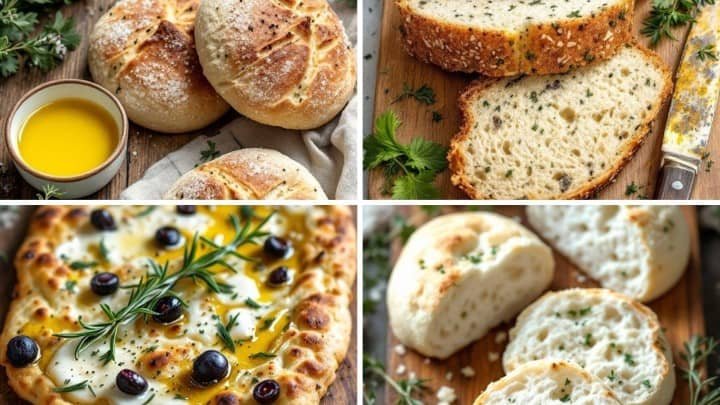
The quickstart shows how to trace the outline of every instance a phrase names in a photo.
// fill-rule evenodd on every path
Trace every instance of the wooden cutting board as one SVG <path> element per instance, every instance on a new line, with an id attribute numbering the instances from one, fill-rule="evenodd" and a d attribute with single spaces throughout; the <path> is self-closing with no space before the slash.
<path id="1" fill-rule="evenodd" d="M 356 404 L 357 394 L 357 337 L 356 333 L 357 325 L 356 297 L 354 295 L 350 305 L 352 320 L 352 331 L 350 345 L 346 356 L 336 374 L 336 379 L 321 402 L 322 405 Z M 0 229 L 0 253 L 4 253 L 12 260 L 16 250 L 22 241 L 29 216 L 34 209 L 31 207 L 20 207 L 22 217 L 15 227 L 6 229 Z M 0 328 L 3 327 L 6 313 L 9 307 L 12 290 L 15 283 L 15 269 L 5 261 L 0 261 Z M 19 398 L 8 384 L 7 378 L 4 369 L 0 366 L 0 405 L 23 405 L 28 403 Z"/>
<path id="2" fill-rule="evenodd" d="M 496 336 L 500 333 L 507 333 L 512 325 L 504 324 L 490 331 L 487 336 L 463 349 L 446 360 L 432 360 L 427 364 L 424 357 L 409 349 L 404 356 L 398 355 L 393 349 L 398 343 L 389 329 L 387 369 L 396 378 L 406 378 L 409 371 L 415 372 L 418 378 L 428 379 L 427 384 L 430 388 L 423 398 L 427 403 L 436 403 L 435 392 L 443 385 L 454 388 L 458 398 L 457 404 L 470 404 L 491 382 L 503 377 L 502 356 L 507 341 L 496 342 Z M 675 362 L 679 361 L 683 343 L 693 335 L 704 335 L 704 322 L 701 291 L 700 257 L 697 220 L 694 207 L 683 207 L 691 229 L 691 259 L 685 274 L 674 288 L 649 304 L 658 316 L 673 350 Z M 598 287 L 592 280 L 583 280 L 578 269 L 562 256 L 555 252 L 556 269 L 555 277 L 551 285 L 551 291 L 574 287 Z M 687 385 L 678 374 L 676 390 L 673 405 L 686 405 L 688 396 Z M 524 225 L 529 226 L 526 221 L 523 207 L 496 207 L 495 212 L 512 217 L 520 217 Z M 405 209 L 411 223 L 417 225 L 428 220 L 428 216 L 417 208 Z M 471 366 L 475 372 L 475 376 L 471 378 L 462 377 L 460 370 L 466 366 Z M 394 373 L 401 364 L 407 368 L 405 374 L 399 376 Z M 386 397 L 391 399 L 388 403 L 394 403 L 395 393 L 389 388 Z M 399 254 L 400 247 L 396 246 L 394 258 Z M 491 361 L 490 356 L 500 356 L 497 360 Z M 452 373 L 452 378 L 447 380 L 448 373 Z"/>
<path id="3" fill-rule="evenodd" d="M 434 66 L 417 61 L 404 52 L 399 31 L 400 17 L 393 0 L 384 0 L 380 46 L 375 98 L 374 118 L 391 108 L 397 114 L 403 123 L 397 136 L 401 143 L 408 143 L 414 137 L 422 137 L 447 146 L 459 127 L 457 100 L 463 88 L 477 76 L 445 72 Z M 623 199 L 628 198 L 625 194 L 626 187 L 633 182 L 641 188 L 632 198 L 649 195 L 652 199 L 661 156 L 662 135 L 669 102 L 662 110 L 643 146 L 614 182 L 597 196 L 602 199 Z M 720 119 L 716 119 L 708 149 L 709 157 L 698 174 L 692 199 L 712 199 L 720 196 L 720 177 L 713 175 L 716 169 L 705 170 L 706 163 L 714 159 L 720 161 Z M 688 28 L 677 28 L 673 34 L 678 41 L 665 40 L 655 49 L 674 72 L 677 67 Z M 415 89 L 425 84 L 435 90 L 437 102 L 429 106 L 410 99 L 394 102 L 402 90 L 405 82 Z M 468 198 L 465 194 L 451 184 L 449 170 L 438 176 L 436 183 L 443 199 L 457 199 Z M 634 32 L 639 42 L 648 45 L 647 39 L 639 34 L 643 21 L 651 8 L 651 0 L 636 0 Z M 371 199 L 390 198 L 382 193 L 385 178 L 382 173 L 376 171 L 369 176 L 368 191 Z M 443 118 L 441 122 L 432 122 L 433 111 L 439 112 Z M 367 127 L 365 132 L 369 133 L 373 130 Z"/>

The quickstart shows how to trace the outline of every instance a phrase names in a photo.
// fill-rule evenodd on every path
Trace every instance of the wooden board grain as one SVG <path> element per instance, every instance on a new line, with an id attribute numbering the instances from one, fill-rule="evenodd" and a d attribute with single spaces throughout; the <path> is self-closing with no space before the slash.
<path id="1" fill-rule="evenodd" d="M 404 375 L 413 371 L 420 379 L 428 379 L 427 384 L 430 388 L 426 393 L 423 399 L 430 403 L 435 402 L 434 394 L 442 385 L 454 388 L 458 398 L 458 404 L 470 404 L 485 388 L 491 382 L 504 376 L 501 357 L 507 341 L 496 341 L 496 336 L 500 333 L 506 333 L 512 325 L 504 324 L 490 331 L 487 336 L 463 349 L 446 360 L 429 360 L 408 348 L 406 355 L 400 356 L 392 349 L 399 343 L 390 332 L 388 336 L 388 349 L 387 369 L 394 374 L 399 365 L 404 365 L 407 370 Z M 675 287 L 658 299 L 652 301 L 649 305 L 658 316 L 673 350 L 675 362 L 679 361 L 683 343 L 693 335 L 703 335 L 705 330 L 702 303 L 700 264 L 700 257 L 697 220 L 694 207 L 683 207 L 691 230 L 691 258 L 687 271 Z M 582 277 L 578 269 L 562 256 L 555 252 L 556 272 L 550 290 L 558 290 L 573 287 L 598 287 L 592 280 Z M 688 396 L 687 385 L 678 374 L 677 385 L 673 405 L 686 405 Z M 495 211 L 504 215 L 521 218 L 524 225 L 528 226 L 524 213 L 524 207 L 496 207 Z M 409 217 L 409 222 L 416 225 L 427 221 L 427 215 L 419 209 L 406 208 L 405 212 Z M 462 377 L 460 370 L 469 365 L 475 370 L 475 376 L 471 378 Z M 386 393 L 390 403 L 394 403 L 395 393 L 389 389 Z M 494 362 L 490 359 L 495 356 L 500 356 Z M 398 245 L 394 257 L 400 252 Z M 449 380 L 448 373 L 453 373 Z"/>
<path id="2" fill-rule="evenodd" d="M 357 328 L 357 307 L 356 302 L 357 298 L 354 294 L 350 306 L 352 318 L 352 327 L 350 345 L 346 356 L 336 373 L 336 379 L 320 403 L 323 405 L 351 405 L 357 403 L 357 336 L 355 332 Z M 29 216 L 33 212 L 33 207 L 20 207 L 21 217 L 16 226 L 8 229 L 0 229 L 0 252 L 10 258 L 14 257 L 15 251 L 22 241 Z M 11 265 L 5 260 L 0 260 L 0 329 L 4 324 L 5 318 L 10 302 L 12 290 L 15 284 L 15 272 Z M 17 396 L 9 385 L 4 369 L 0 366 L 0 405 L 24 405 L 29 404 Z M 356 291 L 356 282 L 352 291 Z"/>
<path id="3" fill-rule="evenodd" d="M 458 130 L 459 114 L 457 106 L 457 99 L 462 90 L 469 82 L 477 77 L 473 75 L 447 73 L 432 65 L 420 63 L 404 52 L 399 31 L 400 17 L 393 0 L 384 0 L 381 35 L 377 76 L 374 118 L 390 109 L 397 113 L 403 124 L 398 133 L 398 139 L 403 143 L 407 143 L 414 137 L 421 137 L 446 145 Z M 615 182 L 598 194 L 599 199 L 623 199 L 628 198 L 625 194 L 626 187 L 633 182 L 641 188 L 633 197 L 648 196 L 652 198 L 661 157 L 662 136 L 669 102 L 662 110 L 644 144 L 635 157 L 618 176 Z M 720 180 L 712 168 L 706 172 L 707 162 L 720 159 L 720 119 L 716 119 L 708 149 L 709 157 L 698 174 L 692 199 L 715 199 L 720 197 Z M 688 30 L 686 26 L 673 31 L 677 41 L 665 40 L 655 49 L 672 70 L 676 70 Z M 395 102 L 405 83 L 417 88 L 425 83 L 435 90 L 437 100 L 435 104 L 428 106 L 411 99 Z M 457 199 L 468 198 L 465 194 L 451 184 L 449 170 L 438 176 L 436 183 L 443 199 Z M 651 0 L 637 0 L 634 21 L 634 34 L 639 42 L 648 45 L 648 40 L 640 35 L 643 20 L 651 8 Z M 383 191 L 384 177 L 382 173 L 374 172 L 369 176 L 368 191 L 371 199 L 390 198 Z M 432 117 L 433 110 L 439 112 L 443 118 L 441 122 L 433 122 Z M 369 92 L 374 90 L 365 88 Z"/>

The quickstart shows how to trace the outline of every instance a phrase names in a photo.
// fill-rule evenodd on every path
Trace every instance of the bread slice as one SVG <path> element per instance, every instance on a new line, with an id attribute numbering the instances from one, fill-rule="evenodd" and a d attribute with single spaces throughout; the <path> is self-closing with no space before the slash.
<path id="1" fill-rule="evenodd" d="M 617 291 L 644 302 L 657 298 L 674 286 L 687 267 L 690 254 L 690 239 L 688 225 L 680 208 L 671 206 L 529 206 L 527 210 L 528 219 L 533 228 L 559 251 L 604 287 Z"/>
<path id="2" fill-rule="evenodd" d="M 670 347 L 662 331 L 656 315 L 650 309 L 626 296 L 604 289 L 570 289 L 558 292 L 548 293 L 527 308 L 519 315 L 516 325 L 510 332 L 510 340 L 503 357 L 504 370 L 509 373 L 526 363 L 540 359 L 563 360 L 575 363 L 596 376 L 610 388 L 624 405 L 670 405 L 675 387 L 675 377 Z"/>
<path id="3" fill-rule="evenodd" d="M 614 393 L 598 378 L 574 364 L 563 361 L 540 360 L 524 364 L 498 381 L 491 383 L 483 393 L 475 400 L 474 405 L 540 404 L 545 405 L 570 403 L 576 405 L 622 405 Z"/>
<path id="4" fill-rule="evenodd" d="M 422 61 L 435 64 L 448 71 L 476 72 L 493 77 L 511 76 L 523 73 L 536 74 L 561 73 L 596 60 L 606 59 L 612 56 L 620 46 L 632 40 L 633 0 L 477 0 L 395 0 L 401 15 L 402 26 L 401 31 L 405 47 L 409 53 Z"/>
<path id="5" fill-rule="evenodd" d="M 478 81 L 465 91 L 460 100 L 462 119 L 461 129 L 452 141 L 448 158 L 452 172 L 452 181 L 471 197 L 478 199 L 569 199 L 590 197 L 614 178 L 643 142 L 653 121 L 670 93 L 672 85 L 670 72 L 657 55 L 639 46 L 629 46 L 623 48 L 615 57 L 562 75 L 528 76 L 512 79 Z"/>
<path id="6" fill-rule="evenodd" d="M 403 344 L 429 357 L 446 358 L 469 343 L 482 337 L 492 328 L 514 316 L 548 287 L 554 275 L 554 262 L 551 250 L 538 237 L 512 219 L 489 213 L 460 213 L 437 217 L 416 230 L 406 244 L 391 274 L 388 286 L 388 303 L 390 324 L 394 333 Z"/>

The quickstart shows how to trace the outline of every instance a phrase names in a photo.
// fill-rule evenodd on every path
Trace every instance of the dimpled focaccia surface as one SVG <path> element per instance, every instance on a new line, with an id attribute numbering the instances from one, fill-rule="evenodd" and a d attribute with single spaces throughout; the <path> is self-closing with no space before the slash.
<path id="1" fill-rule="evenodd" d="M 532 227 L 558 250 L 604 287 L 624 294 L 643 302 L 655 299 L 673 287 L 686 270 L 690 254 L 690 238 L 688 225 L 680 208 L 672 206 L 532 206 L 527 208 L 528 219 Z"/>
<path id="2" fill-rule="evenodd" d="M 514 327 L 510 332 L 510 340 L 503 355 L 503 365 L 506 372 L 511 373 L 526 363 L 537 360 L 562 360 L 575 363 L 604 382 L 624 405 L 667 405 L 672 401 L 675 385 L 675 375 L 670 346 L 662 331 L 657 317 L 650 309 L 626 296 L 604 289 L 570 289 L 545 294 L 520 314 Z"/>
<path id="3" fill-rule="evenodd" d="M 437 217 L 419 228 L 408 240 L 391 274 L 388 286 L 388 303 L 390 324 L 395 335 L 401 342 L 427 356 L 445 358 L 473 341 L 482 337 L 492 328 L 514 316 L 548 287 L 554 275 L 554 262 L 550 249 L 531 232 L 513 220 L 492 213 L 460 213 Z"/>
<path id="4" fill-rule="evenodd" d="M 318 403 L 334 379 L 336 371 L 347 350 L 351 331 L 350 301 L 355 274 L 355 236 L 352 215 L 346 207 L 255 207 L 252 211 L 235 207 L 198 207 L 196 215 L 178 215 L 173 207 L 107 207 L 117 223 L 117 231 L 97 231 L 89 222 L 89 207 L 40 207 L 33 216 L 28 234 L 15 259 L 18 281 L 0 342 L 0 361 L 7 371 L 10 384 L 22 398 L 37 404 L 107 403 L 114 404 L 141 404 L 152 397 L 159 403 L 253 404 L 252 390 L 260 380 L 275 379 L 281 387 L 277 403 Z M 107 319 L 99 306 L 102 302 L 115 311 L 126 305 L 131 289 L 121 289 L 107 297 L 97 297 L 88 286 L 94 272 L 111 271 L 118 275 L 122 286 L 132 286 L 149 273 L 147 263 L 150 258 L 159 263 L 170 262 L 169 271 L 175 271 L 184 249 L 159 249 L 153 238 L 160 226 L 177 226 L 187 244 L 196 232 L 218 244 L 228 243 L 236 232 L 229 221 L 230 215 L 251 216 L 254 225 L 275 211 L 262 230 L 291 241 L 294 250 L 286 259 L 273 259 L 262 253 L 262 243 L 240 247 L 239 253 L 260 260 L 257 264 L 226 256 L 226 261 L 237 273 L 223 267 L 211 268 L 219 281 L 232 287 L 232 293 L 213 294 L 200 282 L 181 280 L 172 290 L 187 303 L 182 320 L 167 326 L 140 318 L 119 328 L 114 362 L 103 364 L 98 355 L 108 349 L 105 340 L 85 350 L 75 359 L 72 353 L 78 341 L 52 336 L 56 333 L 80 330 L 79 317 L 87 324 Z M 189 377 L 193 361 L 203 350 L 219 350 L 229 359 L 231 374 L 217 384 L 204 388 L 191 384 Z M 43 352 L 39 362 L 23 369 L 8 364 L 5 347 L 9 339 L 21 333 L 36 339 Z M 133 369 L 149 381 L 149 390 L 137 398 L 120 393 L 114 379 L 121 368 Z M 234 352 L 224 346 L 217 334 L 217 322 L 227 323 L 230 314 L 238 315 L 236 324 L 229 331 L 236 344 Z M 282 265 L 290 269 L 291 281 L 282 287 L 270 288 L 265 281 L 270 270 Z M 86 380 L 92 388 L 68 393 L 54 393 L 53 388 Z M 200 243 L 198 255 L 208 252 L 208 245 Z M 76 263 L 94 263 L 82 271 Z M 100 254 L 101 242 L 106 253 Z"/>
<path id="5" fill-rule="evenodd" d="M 403 42 L 409 53 L 422 61 L 433 63 L 448 71 L 474 72 L 493 77 L 510 76 L 520 74 L 538 74 L 561 73 L 597 60 L 607 59 L 632 38 L 631 27 L 634 4 L 633 0 L 477 0 L 394 0 L 401 13 Z"/>
<path id="6" fill-rule="evenodd" d="M 564 403 L 569 403 L 581 405 L 622 405 L 616 396 L 596 377 L 574 364 L 562 361 L 540 360 L 526 363 L 501 379 L 490 384 L 486 390 L 475 400 L 474 405 L 499 405 L 514 404 L 537 405 L 560 405 Z"/>

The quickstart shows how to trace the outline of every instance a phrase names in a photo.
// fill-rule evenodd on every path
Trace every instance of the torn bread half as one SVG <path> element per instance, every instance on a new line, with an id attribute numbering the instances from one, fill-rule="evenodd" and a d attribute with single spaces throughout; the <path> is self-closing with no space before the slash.
<path id="1" fill-rule="evenodd" d="M 535 235 L 514 220 L 494 214 L 477 212 L 452 214 L 437 217 L 416 230 L 407 242 L 390 276 L 387 298 L 391 328 L 400 342 L 429 357 L 446 358 L 473 341 L 481 338 L 492 328 L 510 319 L 536 298 L 549 286 L 554 274 L 554 262 L 551 250 Z"/>

